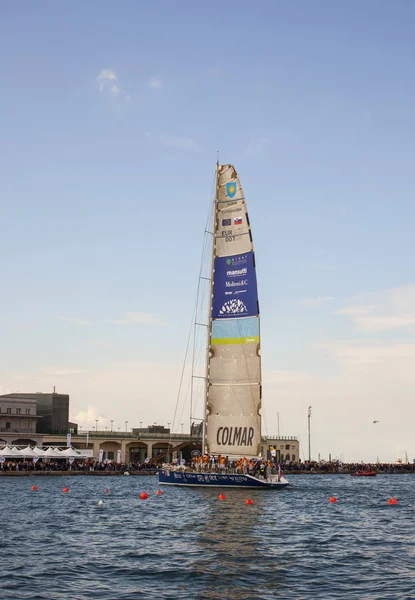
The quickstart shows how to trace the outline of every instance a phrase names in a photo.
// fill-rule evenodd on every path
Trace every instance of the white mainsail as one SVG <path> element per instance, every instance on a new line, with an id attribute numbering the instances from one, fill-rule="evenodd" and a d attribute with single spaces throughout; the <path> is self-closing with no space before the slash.
<path id="1" fill-rule="evenodd" d="M 209 352 L 207 376 L 206 445 L 207 453 L 231 456 L 256 456 L 260 454 L 261 436 L 261 370 L 259 310 L 254 251 L 250 225 L 244 195 L 237 173 L 232 165 L 217 165 L 217 184 L 215 200 L 212 289 L 209 323 Z"/>

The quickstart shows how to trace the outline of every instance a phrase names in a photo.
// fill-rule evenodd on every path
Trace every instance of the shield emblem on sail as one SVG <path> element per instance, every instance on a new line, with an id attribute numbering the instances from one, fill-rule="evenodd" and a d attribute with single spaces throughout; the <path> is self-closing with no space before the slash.
<path id="1" fill-rule="evenodd" d="M 227 183 L 226 184 L 226 194 L 229 198 L 233 198 L 235 196 L 237 187 L 235 181 L 231 181 Z"/>

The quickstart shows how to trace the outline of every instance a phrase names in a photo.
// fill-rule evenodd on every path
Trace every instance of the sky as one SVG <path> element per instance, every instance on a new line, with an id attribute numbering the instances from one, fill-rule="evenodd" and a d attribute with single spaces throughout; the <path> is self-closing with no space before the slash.
<path id="1" fill-rule="evenodd" d="M 308 458 L 307 409 L 312 405 L 311 440 L 313 458 L 337 457 L 346 461 L 415 458 L 415 274 L 414 134 L 415 130 L 414 4 L 408 1 L 350 0 L 346 4 L 323 0 L 289 2 L 240 0 L 125 2 L 98 1 L 58 3 L 4 0 L 0 22 L 0 217 L 0 393 L 56 391 L 71 394 L 71 417 L 85 429 L 92 426 L 126 428 L 172 423 L 195 299 L 205 224 L 210 201 L 217 150 L 222 163 L 235 164 L 247 199 L 256 252 L 262 332 L 264 432 L 276 433 L 278 414 L 281 435 L 300 437 L 301 458 Z M 174 430 L 189 429 L 185 397 L 175 419 Z"/>

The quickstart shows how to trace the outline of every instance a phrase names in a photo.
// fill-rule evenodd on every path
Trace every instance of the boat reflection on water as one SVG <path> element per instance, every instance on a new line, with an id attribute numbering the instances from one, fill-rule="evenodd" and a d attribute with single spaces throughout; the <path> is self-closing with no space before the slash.
<path id="1" fill-rule="evenodd" d="M 285 580 L 284 569 L 279 569 L 277 556 L 266 549 L 266 539 L 269 534 L 269 503 L 274 494 L 254 491 L 245 491 L 234 489 L 222 491 L 226 494 L 226 499 L 221 501 L 211 491 L 199 489 L 200 494 L 204 496 L 204 504 L 208 496 L 212 498 L 209 509 L 198 529 L 199 533 L 195 541 L 200 553 L 199 575 L 198 588 L 195 597 L 210 600 L 221 598 L 228 598 L 234 600 L 243 600 L 261 597 L 272 598 Z M 245 505 L 246 498 L 252 498 L 253 505 Z"/>

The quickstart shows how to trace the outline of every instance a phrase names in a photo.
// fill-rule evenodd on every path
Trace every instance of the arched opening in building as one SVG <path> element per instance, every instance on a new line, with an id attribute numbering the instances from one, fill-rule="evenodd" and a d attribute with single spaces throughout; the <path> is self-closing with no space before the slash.
<path id="1" fill-rule="evenodd" d="M 37 442 L 31 439 L 27 438 L 19 438 L 12 441 L 12 444 L 16 446 L 29 446 L 27 445 L 33 446 L 37 445 Z"/>
<path id="2" fill-rule="evenodd" d="M 118 452 L 121 448 L 121 443 L 116 441 L 107 441 L 99 444 L 99 450 L 102 450 L 102 460 L 117 461 Z M 121 456 L 120 460 L 123 461 L 123 459 Z"/>
<path id="3" fill-rule="evenodd" d="M 148 448 L 146 443 L 137 441 L 127 443 L 126 450 L 127 458 L 127 462 L 144 462 L 147 457 L 147 452 Z"/>

